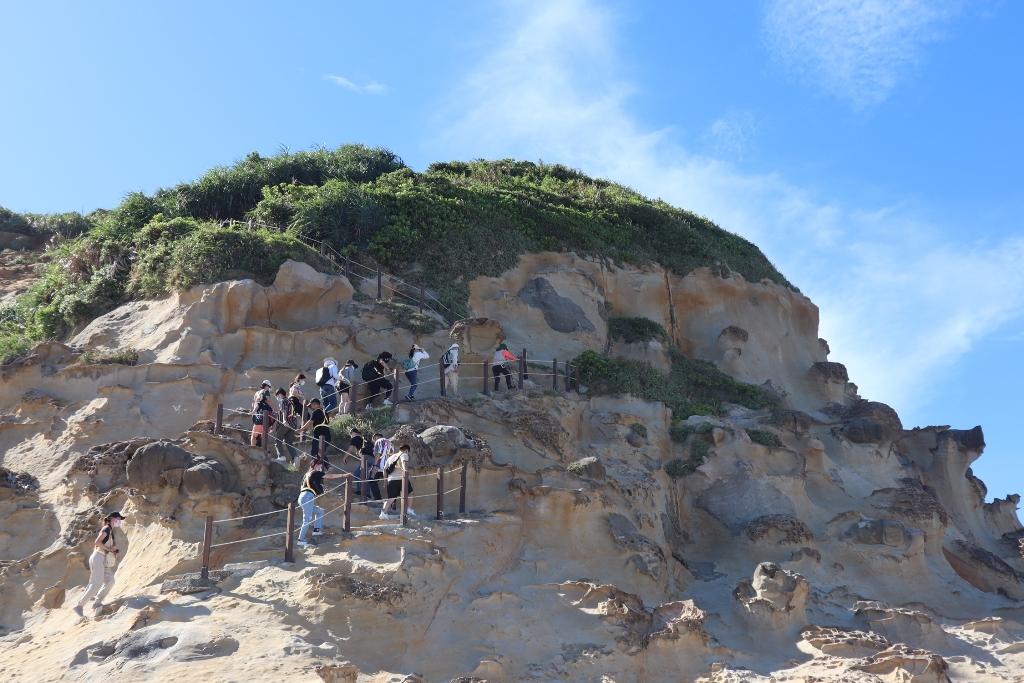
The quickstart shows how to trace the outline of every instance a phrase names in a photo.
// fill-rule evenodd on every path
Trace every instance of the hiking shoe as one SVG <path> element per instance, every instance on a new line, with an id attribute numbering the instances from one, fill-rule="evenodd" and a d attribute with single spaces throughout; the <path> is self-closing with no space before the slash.
<path id="1" fill-rule="evenodd" d="M 84 612 L 81 606 L 77 605 L 73 607 L 73 611 L 80 617 L 84 617 Z"/>
<path id="2" fill-rule="evenodd" d="M 406 396 L 405 399 L 407 401 L 415 401 L 415 398 L 412 396 Z"/>
<path id="3" fill-rule="evenodd" d="M 300 540 L 297 542 L 300 547 L 304 548 L 313 547 L 318 545 L 316 541 L 312 538 L 304 541 Z"/>
<path id="4" fill-rule="evenodd" d="M 393 405 L 392 401 L 389 399 L 385 399 L 382 403 L 382 405 L 386 406 L 390 406 Z"/>
<path id="5" fill-rule="evenodd" d="M 323 530 L 321 529 L 313 529 L 312 534 L 314 536 L 322 536 L 323 534 Z"/>
<path id="6" fill-rule="evenodd" d="M 397 517 L 394 515 L 387 514 L 382 511 L 379 515 L 378 518 L 383 520 L 387 520 L 394 519 Z"/>
<path id="7" fill-rule="evenodd" d="M 411 517 L 417 518 L 419 516 L 418 515 L 413 509 L 409 508 L 408 510 L 407 508 L 407 515 Z"/>

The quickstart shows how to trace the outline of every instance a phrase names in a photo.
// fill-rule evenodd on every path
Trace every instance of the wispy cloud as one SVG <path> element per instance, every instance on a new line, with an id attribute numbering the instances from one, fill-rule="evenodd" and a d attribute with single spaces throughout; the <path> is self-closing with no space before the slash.
<path id="1" fill-rule="evenodd" d="M 389 90 L 386 85 L 371 80 L 363 84 L 359 84 L 343 76 L 334 74 L 325 74 L 324 78 L 345 89 L 361 94 L 380 95 L 384 94 Z"/>
<path id="2" fill-rule="evenodd" d="M 614 16 L 584 0 L 546 5 L 522 18 L 523 24 L 481 61 L 449 103 L 452 123 L 442 141 L 445 154 L 473 157 L 515 156 L 567 163 L 711 217 L 722 226 L 755 241 L 793 282 L 821 306 L 823 335 L 830 340 L 833 359 L 846 363 L 862 394 L 906 408 L 915 405 L 938 372 L 1004 324 L 1024 316 L 1024 273 L 1017 264 L 1024 258 L 1024 239 L 988 244 L 960 243 L 944 227 L 920 219 L 912 204 L 863 209 L 827 199 L 776 174 L 751 174 L 718 157 L 696 154 L 671 142 L 666 131 L 648 130 L 628 111 L 627 97 L 634 89 L 616 76 Z"/>
<path id="3" fill-rule="evenodd" d="M 897 85 L 922 59 L 925 46 L 941 38 L 943 26 L 958 12 L 960 3 L 956 0 L 770 0 L 763 24 L 770 52 L 788 69 L 832 95 L 850 101 L 856 108 L 867 108 L 883 102 Z"/>
<path id="4" fill-rule="evenodd" d="M 711 151 L 727 158 L 742 161 L 757 131 L 757 122 L 752 113 L 744 111 L 732 111 L 715 120 L 708 128 L 703 137 L 705 143 Z"/>

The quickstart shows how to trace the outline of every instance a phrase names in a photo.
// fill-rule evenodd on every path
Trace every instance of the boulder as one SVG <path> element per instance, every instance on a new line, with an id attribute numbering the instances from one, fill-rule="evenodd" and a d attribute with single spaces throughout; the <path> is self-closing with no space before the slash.
<path id="1" fill-rule="evenodd" d="M 460 449 L 468 447 L 472 445 L 461 430 L 455 426 L 445 425 L 438 425 L 429 428 L 418 435 L 428 450 L 432 460 L 451 460 Z"/>
<path id="2" fill-rule="evenodd" d="M 182 487 L 190 494 L 207 494 L 225 490 L 229 483 L 229 474 L 221 463 L 212 459 L 196 455 L 169 441 L 155 441 L 137 449 L 127 462 L 126 469 L 128 484 L 132 487 L 140 489 L 177 488 Z"/>

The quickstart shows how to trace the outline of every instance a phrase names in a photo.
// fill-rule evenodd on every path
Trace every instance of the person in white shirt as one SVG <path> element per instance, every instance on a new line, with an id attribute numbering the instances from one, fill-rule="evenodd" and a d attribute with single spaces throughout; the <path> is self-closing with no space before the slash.
<path id="1" fill-rule="evenodd" d="M 446 390 L 453 394 L 458 394 L 459 366 L 459 354 L 460 348 L 457 342 L 451 345 L 442 356 L 441 361 L 444 372 L 444 377 Z"/>
<path id="2" fill-rule="evenodd" d="M 380 515 L 380 519 L 394 519 L 394 515 L 389 514 L 392 504 L 396 504 L 402 494 L 403 475 L 408 469 L 410 448 L 409 444 L 403 444 L 399 450 L 386 458 L 383 469 L 387 478 L 387 494 L 388 498 L 383 505 Z M 410 502 L 407 508 L 407 514 L 415 518 L 416 514 Z M 411 495 L 413 491 L 412 482 L 409 480 L 407 493 Z"/>
<path id="3" fill-rule="evenodd" d="M 403 366 L 407 380 L 409 381 L 410 388 L 405 398 L 408 401 L 415 401 L 415 394 L 418 384 L 418 371 L 420 363 L 424 360 L 429 359 L 429 356 L 422 347 L 413 344 L 409 351 L 408 356 L 403 362 Z"/>

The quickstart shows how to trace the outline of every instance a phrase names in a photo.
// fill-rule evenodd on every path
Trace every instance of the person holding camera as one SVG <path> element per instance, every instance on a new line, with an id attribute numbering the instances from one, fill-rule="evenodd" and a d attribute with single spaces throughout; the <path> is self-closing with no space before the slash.
<path id="1" fill-rule="evenodd" d="M 93 606 L 94 610 L 99 611 L 102 607 L 102 601 L 114 585 L 115 571 L 119 550 L 116 543 L 115 529 L 120 527 L 124 518 L 121 513 L 114 511 L 103 518 L 103 526 L 94 541 L 92 553 L 89 558 L 90 578 L 87 588 L 73 609 L 78 616 L 84 616 L 83 605 L 94 595 Z"/>

